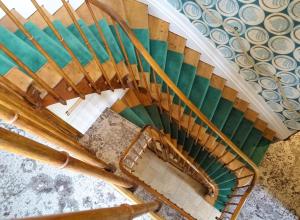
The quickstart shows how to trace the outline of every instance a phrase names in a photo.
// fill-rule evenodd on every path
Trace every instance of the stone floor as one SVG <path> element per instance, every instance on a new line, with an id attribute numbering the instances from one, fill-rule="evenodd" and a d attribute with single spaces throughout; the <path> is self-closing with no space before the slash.
<path id="1" fill-rule="evenodd" d="M 72 173 L 62 170 L 58 170 L 31 160 L 3 152 L 0 152 L 0 219 L 9 219 L 19 217 L 66 212 L 76 210 L 82 210 L 101 207 L 114 206 L 123 203 L 128 203 L 130 202 L 108 184 L 90 177 Z M 299 180 L 300 134 L 296 134 L 287 142 L 280 142 L 272 145 L 267 153 L 260 169 L 262 174 L 258 185 L 257 185 L 244 206 L 239 217 L 240 220 L 294 220 L 299 219 L 294 213 L 300 214 L 300 192 L 299 188 L 300 184 Z M 120 156 L 122 148 L 127 147 L 136 131 L 134 126 L 118 115 L 107 109 L 86 134 L 82 141 L 90 146 L 90 149 L 105 160 L 110 161 L 115 155 Z M 179 215 L 166 207 L 161 211 L 165 215 L 174 220 L 181 219 Z M 1 126 L 27 136 L 23 131 L 13 126 L 9 126 L 0 122 Z M 152 198 L 140 188 L 138 193 L 147 200 Z M 112 149 L 119 149 L 116 154 L 110 155 Z M 37 138 L 29 135 L 30 138 Z M 144 219 L 149 218 L 146 215 Z M 125 129 L 130 127 L 131 130 Z"/>
<path id="2" fill-rule="evenodd" d="M 60 170 L 30 159 L 0 151 L 0 219 L 22 218 L 22 217 L 43 215 L 85 210 L 98 208 L 118 206 L 125 203 L 132 204 L 130 201 L 113 188 L 110 184 L 95 178 L 64 170 Z M 5 124 L 0 119 L 0 126 L 40 142 L 47 144 L 46 142 L 19 129 L 14 126 Z M 144 220 L 151 219 L 146 215 L 135 219 Z"/>

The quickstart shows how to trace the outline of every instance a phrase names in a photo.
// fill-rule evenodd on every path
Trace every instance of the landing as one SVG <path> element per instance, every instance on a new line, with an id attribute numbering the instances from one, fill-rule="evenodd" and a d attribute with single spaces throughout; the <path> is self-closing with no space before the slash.
<path id="1" fill-rule="evenodd" d="M 153 153 L 149 150 L 146 150 L 138 161 L 137 165 L 134 167 L 135 173 L 133 174 L 137 176 L 142 180 L 160 193 L 164 195 L 174 203 L 197 219 L 214 220 L 216 216 L 220 215 L 219 211 L 206 202 L 203 198 L 205 194 L 206 189 L 198 182 L 189 176 L 175 168 L 175 167 L 164 161 L 160 159 Z"/>

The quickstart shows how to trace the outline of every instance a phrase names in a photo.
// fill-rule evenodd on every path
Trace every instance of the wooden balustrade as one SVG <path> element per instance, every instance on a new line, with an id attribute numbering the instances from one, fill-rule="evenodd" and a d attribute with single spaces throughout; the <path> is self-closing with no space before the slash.
<path id="1" fill-rule="evenodd" d="M 48 141 L 53 143 L 57 145 L 78 159 L 95 166 L 109 170 L 113 170 L 113 167 L 98 159 L 93 155 L 86 150 L 85 150 L 83 146 L 79 144 L 77 140 L 73 138 L 69 135 L 67 135 L 56 126 L 52 124 L 48 121 L 46 117 L 43 117 L 44 114 L 39 115 L 38 112 L 34 112 L 29 106 L 25 105 L 23 101 L 17 97 L 14 96 L 6 90 L 0 86 L 0 118 L 9 123 L 12 123 L 30 133 L 32 133 L 43 138 Z"/>
<path id="2" fill-rule="evenodd" d="M 230 148 L 237 155 L 236 159 L 239 159 L 245 162 L 252 169 L 253 173 L 253 178 L 251 182 L 251 185 L 244 194 L 244 195 L 241 199 L 239 204 L 233 212 L 231 218 L 232 219 L 236 219 L 243 204 L 248 196 L 252 190 L 258 178 L 258 169 L 255 163 L 245 154 L 224 134 L 204 115 L 172 81 L 165 72 L 161 68 L 158 64 L 149 53 L 143 46 L 141 42 L 138 40 L 133 32 L 122 17 L 111 8 L 105 4 L 97 0 L 86 0 L 106 13 L 120 26 L 127 35 L 130 40 L 135 47 L 138 52 L 148 63 L 152 69 L 152 74 L 154 79 L 154 83 L 155 88 L 158 88 L 156 84 L 156 75 L 166 84 L 169 90 L 174 94 L 178 96 L 178 122 L 179 129 L 181 126 L 181 119 L 182 113 L 179 106 L 184 105 L 197 117 L 194 118 L 200 120 L 200 125 L 196 139 L 197 142 L 202 130 L 200 126 L 204 126 L 208 128 L 207 130 L 215 136 L 219 137 L 223 143 Z M 160 110 L 162 105 L 161 100 L 161 93 L 156 90 L 157 100 L 159 104 Z"/>
<path id="3" fill-rule="evenodd" d="M 81 219 L 88 220 L 131 220 L 134 218 L 152 211 L 156 211 L 160 208 L 160 204 L 157 200 L 152 202 L 142 204 L 132 205 L 124 204 L 118 207 L 96 209 L 84 211 L 68 213 L 53 215 L 37 217 L 24 218 L 24 220 L 83 220 Z"/>
<path id="4" fill-rule="evenodd" d="M 14 133 L 0 127 L 0 149 L 8 152 L 16 154 L 36 160 L 57 167 L 61 169 L 66 169 L 95 177 L 116 185 L 126 188 L 134 188 L 135 184 L 129 180 L 106 171 L 98 167 L 91 165 L 79 160 L 72 157 L 66 152 L 62 152 L 58 151 L 39 143 L 27 138 Z"/>
<path id="5" fill-rule="evenodd" d="M 64 40 L 63 38 L 52 23 L 50 19 L 48 18 L 47 14 L 43 11 L 42 7 L 38 4 L 36 0 L 31 0 L 31 1 L 36 8 L 39 13 L 45 21 L 49 27 L 63 46 L 67 51 L 75 62 L 75 63 L 79 68 L 79 69 L 84 75 L 88 82 L 89 82 L 93 89 L 99 93 L 101 93 L 101 91 L 97 89 L 95 83 L 89 74 L 81 64 L 77 57 L 76 56 L 71 49 Z"/>
<path id="6" fill-rule="evenodd" d="M 89 42 L 88 38 L 87 37 L 80 26 L 68 3 L 64 0 L 61 0 L 62 3 L 73 22 L 79 33 L 84 42 L 88 49 L 91 53 L 99 69 L 103 75 L 105 80 L 105 83 L 109 85 L 109 86 L 112 91 L 114 90 L 112 86 L 109 78 L 103 66 L 97 56 L 96 52 Z"/>
<path id="7" fill-rule="evenodd" d="M 201 134 L 206 131 L 210 135 L 221 139 L 210 154 L 223 144 L 227 147 L 231 148 L 236 155 L 232 160 L 223 165 L 227 166 L 235 160 L 242 160 L 252 169 L 253 174 L 237 178 L 239 180 L 252 177 L 252 181 L 246 191 L 243 195 L 235 210 L 231 213 L 231 219 L 236 219 L 243 204 L 256 183 L 258 176 L 258 169 L 254 163 L 226 136 L 197 108 L 169 78 L 135 36 L 135 35 L 124 20 L 119 15 L 106 5 L 97 0 L 85 0 L 89 9 L 91 4 L 102 10 L 112 18 L 118 41 L 121 47 L 123 53 L 135 88 L 140 89 L 129 61 L 118 29 L 119 25 L 127 35 L 134 46 L 137 53 L 139 65 L 143 75 L 141 57 L 148 62 L 151 67 L 151 73 L 154 83 L 148 84 L 145 78 L 144 82 L 148 93 L 154 96 L 162 112 L 162 103 L 164 97 L 157 83 L 158 76 L 166 85 L 169 111 L 171 120 L 172 110 L 178 110 L 178 127 L 182 128 L 183 112 L 181 106 L 186 106 L 189 111 L 188 120 L 188 136 L 193 130 L 195 123 L 195 119 L 199 119 L 199 128 L 195 140 L 197 143 Z M 68 127 L 64 125 L 57 128 L 50 123 L 38 116 L 36 116 L 34 112 L 29 109 L 23 109 L 24 104 L 18 100 L 17 103 L 13 103 L 9 98 L 4 96 L 0 89 L 0 115 L 9 120 L 13 120 L 15 124 L 26 130 L 35 132 L 48 140 L 61 146 L 72 155 L 79 159 L 96 166 L 103 168 L 109 168 L 109 166 L 102 161 L 100 161 L 86 152 L 80 144 L 64 131 L 68 131 Z M 50 64 L 58 71 L 72 88 L 80 97 L 84 98 L 73 83 L 36 41 L 6 7 L 0 0 L 0 6 L 11 19 L 47 59 Z M 85 43 L 95 59 L 100 70 L 103 74 L 106 83 L 113 90 L 108 77 L 100 62 L 96 57 L 96 53 L 89 43 L 85 35 L 81 29 L 69 5 L 65 0 L 61 0 L 63 4 L 74 23 Z M 23 63 L 6 50 L 6 53 L 16 61 L 19 66 L 23 67 L 33 78 L 37 82 L 50 94 L 62 103 L 66 102 L 50 88 L 45 85 L 29 71 Z M 196 173 L 205 179 L 205 175 L 197 171 L 193 166 L 176 147 L 170 148 L 177 158 L 181 160 L 190 167 Z M 35 5 L 50 27 L 50 22 L 47 18 L 37 4 L 35 0 L 31 0 Z M 70 54 L 70 51 L 57 31 L 52 26 L 52 29 Z M 178 101 L 176 105 L 172 103 L 171 94 L 178 96 Z M 114 65 L 116 67 L 109 48 L 104 40 L 105 46 Z M 120 83 L 124 86 L 123 82 L 119 75 L 117 67 L 116 69 Z M 96 21 L 96 26 L 102 39 L 100 28 Z M 92 10 L 90 10 L 93 19 L 96 20 Z M 20 95 L 32 102 L 29 98 L 22 94 Z M 217 159 L 221 159 L 226 153 L 224 153 Z M 6 48 L 0 45 L 4 52 Z M 225 208 L 223 212 L 229 214 Z M 233 171 L 235 172 L 243 168 L 240 168 Z M 15 88 L 11 88 L 19 93 Z M 58 123 L 63 123 L 57 119 Z"/>
<path id="8" fill-rule="evenodd" d="M 5 13 L 13 22 L 19 29 L 32 43 L 37 49 L 47 60 L 53 67 L 66 81 L 71 88 L 77 93 L 80 98 L 85 99 L 85 97 L 70 78 L 65 72 L 64 70 L 59 67 L 59 66 L 54 60 L 47 52 L 38 42 L 26 29 L 21 23 L 6 6 L 1 0 L 0 1 L 0 7 Z"/>
<path id="9" fill-rule="evenodd" d="M 143 186 L 147 190 L 157 198 L 171 207 L 175 209 L 182 215 L 188 219 L 194 219 L 190 215 L 180 208 L 175 204 L 164 196 L 152 188 L 134 175 L 133 168 L 135 164 L 142 154 L 147 148 L 155 152 L 156 155 L 164 159 L 165 156 L 168 157 L 172 154 L 183 160 L 195 173 L 199 177 L 198 181 L 201 179 L 207 187 L 211 196 L 215 191 L 215 186 L 211 183 L 209 181 L 204 173 L 202 172 L 187 159 L 168 139 L 168 138 L 157 129 L 149 125 L 141 129 L 133 139 L 130 145 L 126 148 L 121 157 L 119 164 L 120 169 L 128 176 L 135 180 L 138 184 Z M 140 153 L 138 159 L 134 160 L 130 157 L 132 152 L 134 152 L 134 148 L 138 146 L 137 144 L 142 136 L 143 138 L 146 131 L 151 137 L 150 142 L 153 144 L 149 144 L 149 140 L 144 140 L 146 141 L 144 150 Z M 158 152 L 157 146 L 151 146 L 156 144 L 152 142 L 157 142 L 162 145 L 162 149 Z M 168 151 L 168 155 L 166 155 L 164 151 L 167 147 Z M 132 163 L 129 165 L 125 162 L 129 160 Z M 137 153 L 132 153 L 135 155 Z"/>

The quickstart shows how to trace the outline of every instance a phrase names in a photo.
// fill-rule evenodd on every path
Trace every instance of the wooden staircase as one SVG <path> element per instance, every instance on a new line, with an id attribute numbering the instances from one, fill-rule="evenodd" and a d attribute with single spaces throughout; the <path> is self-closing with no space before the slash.
<path id="1" fill-rule="evenodd" d="M 260 164 L 269 145 L 276 137 L 275 132 L 268 128 L 267 123 L 260 119 L 258 113 L 250 109 L 248 103 L 238 97 L 238 92 L 226 85 L 226 80 L 213 72 L 214 67 L 202 61 L 200 53 L 186 46 L 186 39 L 170 31 L 168 22 L 148 14 L 147 6 L 135 0 L 88 0 L 75 10 L 66 1 L 62 0 L 63 6 L 52 15 L 44 8 L 32 0 L 37 11 L 25 20 L 16 10 L 9 10 L 0 0 L 0 6 L 7 15 L 0 20 L 0 98 L 10 93 L 11 100 L 22 103 L 14 107 L 14 111 L 22 111 L 15 114 L 30 114 L 17 108 L 24 105 L 32 115 L 36 111 L 41 118 L 48 116 L 59 128 L 49 124 L 48 128 L 57 129 L 68 134 L 66 137 L 76 139 L 78 134 L 53 115 L 49 116 L 49 112 L 41 114 L 42 109 L 54 103 L 66 104 L 66 100 L 78 97 L 82 99 L 88 94 L 117 89 L 128 89 L 124 97 L 111 106 L 113 110 L 141 128 L 151 126 L 176 148 L 185 158 L 179 157 L 177 162 L 192 164 L 203 171 L 210 182 L 217 189 L 210 195 L 206 195 L 206 200 L 222 212 L 220 219 L 228 217 L 235 219 L 254 185 L 258 175 L 256 166 Z M 0 103 L 1 115 L 7 114 L 14 104 L 3 99 Z M 233 205 L 231 201 L 235 197 L 240 197 L 240 201 Z M 241 194 L 237 194 L 240 189 L 247 189 Z M 78 150 L 75 156 L 80 157 Z"/>

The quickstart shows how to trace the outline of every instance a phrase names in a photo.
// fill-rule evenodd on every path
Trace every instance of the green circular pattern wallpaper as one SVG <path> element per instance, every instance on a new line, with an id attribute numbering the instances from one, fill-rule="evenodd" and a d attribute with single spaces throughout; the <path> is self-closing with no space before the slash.
<path id="1" fill-rule="evenodd" d="M 223 55 L 233 66 L 246 81 L 253 87 L 258 94 L 262 96 L 267 103 L 290 130 L 300 130 L 300 18 L 300 0 L 189 0 L 167 0 L 174 8 L 185 15 L 192 23 Z"/>

